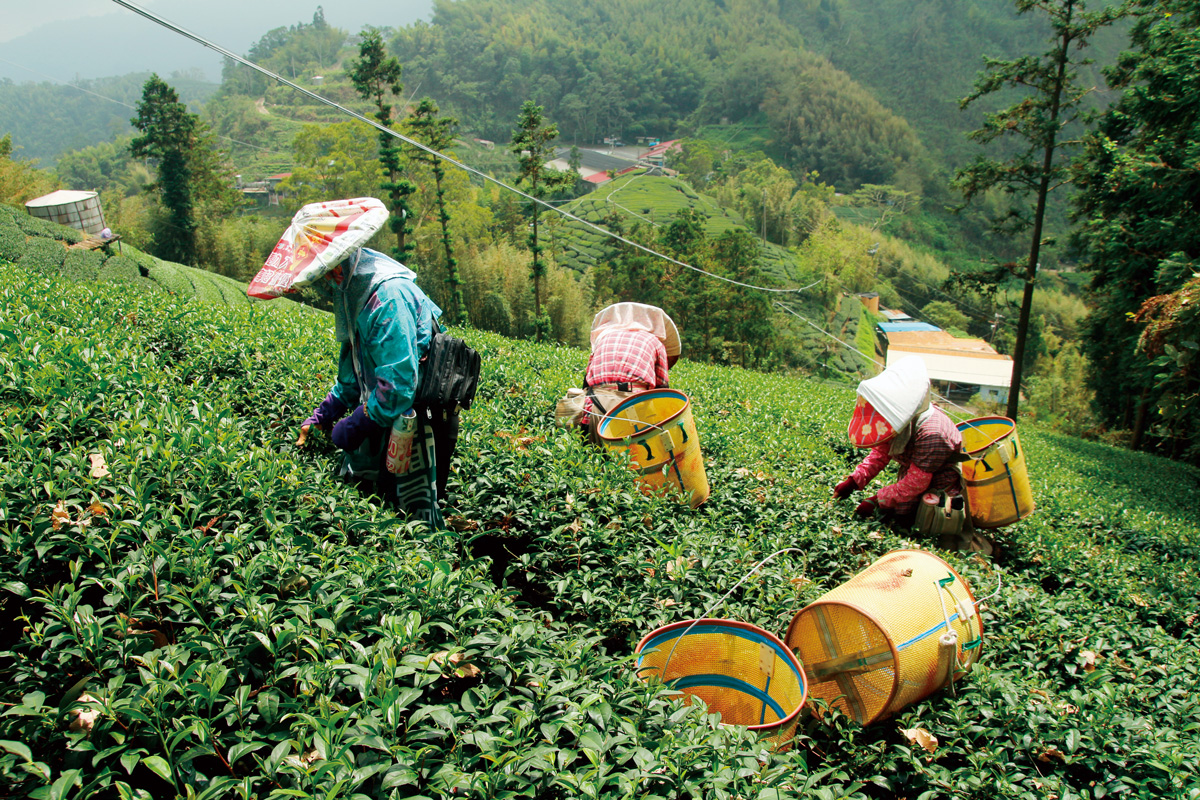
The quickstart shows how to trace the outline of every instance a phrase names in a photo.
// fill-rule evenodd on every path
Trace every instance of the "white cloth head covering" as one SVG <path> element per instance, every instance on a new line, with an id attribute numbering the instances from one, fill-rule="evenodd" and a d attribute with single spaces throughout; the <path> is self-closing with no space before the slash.
<path id="1" fill-rule="evenodd" d="M 614 330 L 636 330 L 650 333 L 663 343 L 667 356 L 678 356 L 681 351 L 680 339 L 675 323 L 661 308 L 645 304 L 630 302 L 623 302 L 608 306 L 596 314 L 591 327 L 590 342 L 593 346 L 604 333 Z"/>
<path id="2" fill-rule="evenodd" d="M 903 451 L 916 427 L 925 415 L 931 413 L 931 387 L 924 361 L 917 356 L 908 356 L 896 361 L 877 376 L 860 382 L 857 393 L 873 406 L 888 422 L 896 432 L 889 450 L 894 455 Z"/>
<path id="3" fill-rule="evenodd" d="M 389 215 L 386 207 L 379 199 L 367 197 L 307 204 L 299 210 L 257 275 L 251 281 L 246 294 L 252 297 L 271 299 L 312 283 L 331 271 L 348 255 L 364 245 L 386 222 Z"/>

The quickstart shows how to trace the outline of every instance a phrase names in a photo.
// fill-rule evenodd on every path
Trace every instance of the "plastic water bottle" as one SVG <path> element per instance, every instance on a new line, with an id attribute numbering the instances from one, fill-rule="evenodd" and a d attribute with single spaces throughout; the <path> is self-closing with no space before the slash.
<path id="1" fill-rule="evenodd" d="M 417 418 L 414 409 L 396 418 L 390 432 L 385 461 L 387 470 L 396 475 L 403 475 L 408 473 L 411 467 L 413 442 L 415 437 L 417 426 Z"/>

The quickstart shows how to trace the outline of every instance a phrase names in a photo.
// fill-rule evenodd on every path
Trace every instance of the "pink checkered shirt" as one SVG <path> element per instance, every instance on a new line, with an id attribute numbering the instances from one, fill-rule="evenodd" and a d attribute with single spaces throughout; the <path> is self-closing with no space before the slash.
<path id="1" fill-rule="evenodd" d="M 592 351 L 585 377 L 587 384 L 594 387 L 613 384 L 628 383 L 637 388 L 663 388 L 668 386 L 667 354 L 661 341 L 647 331 L 610 331 L 601 336 Z M 590 411 L 590 398 L 584 405 Z"/>

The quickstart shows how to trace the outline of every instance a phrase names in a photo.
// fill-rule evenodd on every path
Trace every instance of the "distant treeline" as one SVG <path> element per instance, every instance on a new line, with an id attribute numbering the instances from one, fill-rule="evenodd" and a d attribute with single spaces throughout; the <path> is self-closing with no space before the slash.
<path id="1" fill-rule="evenodd" d="M 0 80 L 0 136 L 9 133 L 12 137 L 16 157 L 25 160 L 38 159 L 44 167 L 53 165 L 62 154 L 110 141 L 131 131 L 130 119 L 150 73 L 131 73 L 124 76 L 89 80 L 81 79 L 69 85 L 46 82 L 38 83 L 15 83 L 8 79 Z M 175 74 L 169 79 L 184 102 L 197 109 L 220 88 L 185 74 Z"/>

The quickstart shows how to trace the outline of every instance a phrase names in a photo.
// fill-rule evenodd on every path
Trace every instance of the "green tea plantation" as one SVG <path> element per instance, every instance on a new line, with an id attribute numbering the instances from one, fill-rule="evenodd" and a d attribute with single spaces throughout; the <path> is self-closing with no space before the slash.
<path id="1" fill-rule="evenodd" d="M 451 532 L 433 533 L 413 525 L 333 475 L 338 454 L 323 434 L 296 450 L 296 429 L 333 380 L 336 353 L 330 318 L 290 303 L 219 304 L 170 290 L 138 291 L 128 283 L 77 280 L 0 262 L 0 797 L 67 798 L 837 798 L 1200 798 L 1200 473 L 1184 466 L 1021 426 L 1038 512 L 999 534 L 995 558 L 940 552 L 983 599 L 981 664 L 955 685 L 869 727 L 810 702 L 791 749 L 781 753 L 635 676 L 632 653 L 640 637 L 661 625 L 705 614 L 743 620 L 780 635 L 802 607 L 896 548 L 932 546 L 853 517 L 852 504 L 832 504 L 829 489 L 857 459 L 845 436 L 853 388 L 681 362 L 671 380 L 692 398 L 713 497 L 699 509 L 640 491 L 626 465 L 551 424 L 554 401 L 581 379 L 586 353 L 460 330 L 483 355 L 484 373 L 453 464 Z M 763 558 L 785 549 L 725 599 L 720 599 Z"/>

